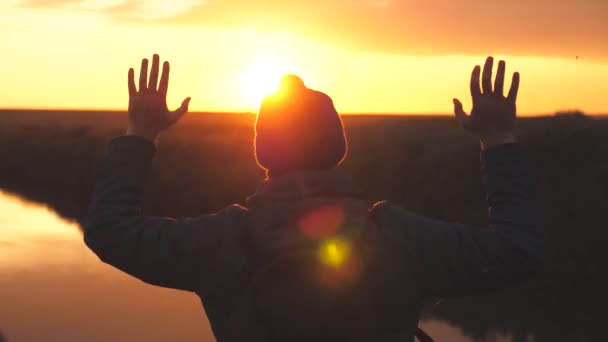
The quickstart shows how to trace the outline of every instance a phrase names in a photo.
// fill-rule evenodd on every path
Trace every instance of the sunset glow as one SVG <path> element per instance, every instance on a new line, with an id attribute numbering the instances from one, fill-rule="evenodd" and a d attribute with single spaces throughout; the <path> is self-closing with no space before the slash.
<path id="1" fill-rule="evenodd" d="M 444 0 L 400 2 L 392 1 L 317 2 L 291 1 L 272 1 L 262 4 L 229 0 L 161 0 L 149 1 L 115 0 L 106 2 L 93 0 L 13 0 L 0 3 L 0 44 L 4 51 L 0 65 L 0 108 L 19 108 L 126 109 L 126 74 L 129 67 L 137 67 L 141 58 L 157 53 L 172 63 L 169 107 L 177 106 L 185 96 L 192 96 L 191 109 L 201 111 L 255 111 L 263 94 L 272 89 L 279 75 L 286 71 L 300 75 L 308 86 L 329 93 L 340 113 L 450 113 L 452 97 L 468 99 L 468 80 L 472 66 L 483 62 L 486 54 L 507 60 L 507 72 L 520 71 L 523 77 L 518 106 L 521 114 L 550 114 L 557 110 L 577 108 L 590 113 L 608 113 L 608 49 L 604 39 L 608 34 L 608 3 L 602 0 L 587 0 L 585 4 L 539 0 L 522 10 L 520 2 L 497 5 L 468 0 L 457 4 Z M 475 25 L 461 18 L 465 14 L 477 18 Z"/>
<path id="2" fill-rule="evenodd" d="M 268 57 L 259 60 L 255 62 L 248 72 L 241 76 L 241 83 L 244 99 L 255 111 L 264 97 L 277 89 L 279 82 L 281 76 L 289 72 L 289 69 L 284 62 L 276 58 Z"/>

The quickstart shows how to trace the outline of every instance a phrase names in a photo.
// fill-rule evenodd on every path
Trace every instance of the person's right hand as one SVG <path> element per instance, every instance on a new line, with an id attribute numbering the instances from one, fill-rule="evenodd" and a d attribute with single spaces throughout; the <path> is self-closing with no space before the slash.
<path id="1" fill-rule="evenodd" d="M 501 60 L 498 65 L 494 88 L 492 90 L 492 79 L 493 57 L 488 57 L 485 63 L 480 85 L 480 65 L 475 66 L 472 73 L 470 85 L 473 107 L 470 116 L 465 113 L 461 102 L 457 99 L 453 99 L 455 115 L 460 124 L 467 130 L 478 135 L 483 149 L 496 145 L 515 142 L 513 132 L 516 115 L 516 101 L 520 78 L 519 73 L 515 72 L 513 76 L 510 90 L 507 97 L 503 95 L 505 71 L 505 62 Z"/>
<path id="2" fill-rule="evenodd" d="M 156 53 L 153 58 L 148 82 L 148 59 L 142 59 L 139 81 L 139 89 L 136 88 L 135 79 L 135 71 L 131 68 L 128 73 L 129 107 L 129 122 L 127 131 L 127 135 L 133 135 L 141 137 L 154 142 L 161 132 L 177 122 L 188 110 L 190 98 L 186 98 L 178 109 L 172 112 L 168 109 L 166 100 L 168 89 L 170 66 L 168 62 L 164 62 L 159 82 L 160 61 L 159 57 Z"/>

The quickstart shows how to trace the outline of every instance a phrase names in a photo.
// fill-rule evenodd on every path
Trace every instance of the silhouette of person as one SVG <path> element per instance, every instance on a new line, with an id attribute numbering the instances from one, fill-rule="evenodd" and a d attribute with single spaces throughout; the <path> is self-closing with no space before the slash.
<path id="1" fill-rule="evenodd" d="M 342 122 L 329 95 L 307 88 L 299 76 L 285 75 L 278 90 L 264 99 L 255 124 L 255 154 L 258 164 L 267 171 L 267 177 L 244 205 L 231 205 L 215 213 L 192 218 L 178 219 L 143 216 L 140 210 L 145 174 L 150 168 L 159 134 L 179 120 L 188 110 L 190 98 L 186 98 L 177 110 L 169 112 L 166 102 L 170 66 L 166 61 L 159 76 L 159 57 L 155 55 L 148 75 L 148 60 L 143 59 L 137 88 L 133 68 L 128 72 L 129 118 L 127 133 L 111 142 L 85 225 L 85 243 L 105 262 L 150 284 L 196 292 L 201 298 L 215 336 L 219 341 L 378 340 L 386 341 L 429 340 L 416 332 L 422 300 L 428 297 L 461 296 L 504 287 L 527 278 L 541 270 L 543 239 L 530 164 L 523 147 L 514 140 L 513 129 L 515 123 L 519 73 L 514 74 L 508 95 L 504 96 L 505 63 L 500 60 L 493 87 L 492 80 L 493 59 L 489 56 L 482 71 L 478 65 L 473 69 L 470 85 L 473 107 L 470 115 L 465 114 L 461 101 L 453 99 L 456 119 L 467 130 L 479 137 L 481 146 L 481 169 L 487 193 L 489 229 L 433 220 L 405 210 L 385 201 L 370 205 L 357 187 L 338 167 L 347 154 L 347 143 Z"/>

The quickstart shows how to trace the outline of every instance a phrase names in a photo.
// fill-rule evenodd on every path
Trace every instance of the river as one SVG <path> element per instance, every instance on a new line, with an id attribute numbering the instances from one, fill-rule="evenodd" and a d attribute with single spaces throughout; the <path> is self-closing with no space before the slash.
<path id="1" fill-rule="evenodd" d="M 59 341 L 215 341 L 208 322 L 197 296 L 187 292 L 165 289 L 149 285 L 122 273 L 100 262 L 94 254 L 87 249 L 82 240 L 82 234 L 77 224 L 63 219 L 46 207 L 0 191 L 0 341 L 12 342 Z M 425 321 L 420 324 L 437 341 L 465 342 L 471 340 L 462 335 L 459 329 L 443 321 Z"/>

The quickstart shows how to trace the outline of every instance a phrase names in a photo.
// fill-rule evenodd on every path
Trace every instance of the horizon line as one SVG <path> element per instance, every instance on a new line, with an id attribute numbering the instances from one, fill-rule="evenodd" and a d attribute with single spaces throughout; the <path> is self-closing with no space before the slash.
<path id="1" fill-rule="evenodd" d="M 35 112 L 87 112 L 91 113 L 95 112 L 122 113 L 126 113 L 127 109 L 103 109 L 89 108 L 85 109 L 73 108 L 0 108 L 0 113 L 13 111 L 24 112 L 30 111 Z M 347 112 L 339 113 L 340 115 L 353 116 L 424 116 L 439 116 L 444 117 L 455 115 L 452 113 L 438 113 L 426 112 L 422 113 L 406 112 L 366 112 Z M 604 113 L 588 113 L 584 111 L 575 109 L 568 109 L 564 110 L 558 110 L 548 113 L 533 113 L 517 114 L 521 117 L 532 117 L 555 116 L 559 113 L 573 113 L 580 112 L 587 116 L 608 116 L 608 111 Z M 211 110 L 207 111 L 203 110 L 196 110 L 188 112 L 192 114 L 205 114 L 242 115 L 257 115 L 257 111 L 217 111 Z"/>

